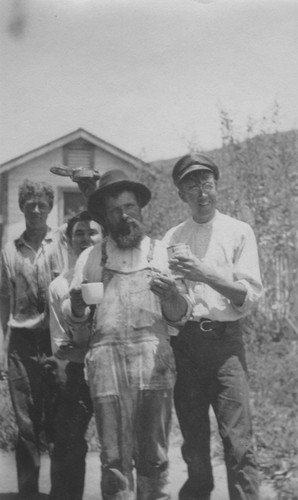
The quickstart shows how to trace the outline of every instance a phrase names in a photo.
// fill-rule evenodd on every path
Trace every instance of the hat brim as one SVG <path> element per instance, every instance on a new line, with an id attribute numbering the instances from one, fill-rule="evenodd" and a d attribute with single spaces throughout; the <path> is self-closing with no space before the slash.
<path id="1" fill-rule="evenodd" d="M 214 176 L 214 173 L 212 169 L 208 167 L 203 165 L 196 164 L 188 167 L 182 174 L 179 179 L 179 182 L 187 175 L 196 171 L 206 171 L 211 172 Z"/>
<path id="2" fill-rule="evenodd" d="M 149 202 L 151 198 L 151 192 L 144 184 L 132 181 L 126 180 L 122 180 L 111 183 L 106 186 L 100 187 L 90 195 L 88 202 L 88 210 L 92 217 L 93 217 L 101 223 L 103 222 L 103 200 L 105 196 L 109 194 L 110 191 L 116 188 L 122 188 L 123 190 L 127 190 L 135 192 L 138 197 L 140 208 L 144 208 Z"/>

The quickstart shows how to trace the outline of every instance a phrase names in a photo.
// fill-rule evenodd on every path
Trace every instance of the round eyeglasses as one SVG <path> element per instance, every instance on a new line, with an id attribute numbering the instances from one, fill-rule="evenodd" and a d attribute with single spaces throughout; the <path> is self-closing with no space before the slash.
<path id="1" fill-rule="evenodd" d="M 201 183 L 197 185 L 192 186 L 187 189 L 179 190 L 183 193 L 187 194 L 191 194 L 195 195 L 201 192 L 205 194 L 207 194 L 211 192 L 214 188 L 215 187 L 213 183 L 207 182 L 203 183 Z"/>

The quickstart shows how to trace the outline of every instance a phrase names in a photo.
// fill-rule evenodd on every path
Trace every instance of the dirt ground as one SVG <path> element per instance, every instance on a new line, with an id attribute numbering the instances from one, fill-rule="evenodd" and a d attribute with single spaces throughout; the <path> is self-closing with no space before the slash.
<path id="1" fill-rule="evenodd" d="M 10 453 L 0 452 L 0 500 L 14 500 L 15 494 L 17 490 L 16 481 L 16 470 L 15 466 L 14 453 Z M 186 478 L 186 466 L 181 456 L 179 444 L 176 439 L 172 439 L 169 453 L 170 463 L 170 474 L 169 478 L 172 500 L 177 500 L 179 490 Z M 98 453 L 92 452 L 87 454 L 87 465 L 84 496 L 83 500 L 101 500 L 100 487 L 99 489 L 100 477 L 100 465 Z M 227 489 L 225 468 L 223 464 L 218 461 L 214 461 L 213 467 L 215 482 L 215 488 L 212 494 L 212 500 L 228 500 L 228 493 Z M 50 487 L 49 476 L 49 458 L 46 454 L 42 459 L 40 479 L 40 500 L 46 500 Z M 271 486 L 267 484 L 262 484 L 260 500 L 276 500 L 276 496 Z"/>

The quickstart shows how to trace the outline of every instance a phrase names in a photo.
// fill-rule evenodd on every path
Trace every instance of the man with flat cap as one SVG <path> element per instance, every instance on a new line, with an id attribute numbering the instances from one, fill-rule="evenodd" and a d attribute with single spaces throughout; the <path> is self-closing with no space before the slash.
<path id="1" fill-rule="evenodd" d="M 183 457 L 188 467 L 188 479 L 181 489 L 179 500 L 209 500 L 214 485 L 210 457 L 210 433 L 209 410 L 210 404 L 214 410 L 223 444 L 230 500 L 258 500 L 258 475 L 252 440 L 252 431 L 245 357 L 240 321 L 260 299 L 262 290 L 256 241 L 252 228 L 247 224 L 219 212 L 216 207 L 219 170 L 216 164 L 208 157 L 202 154 L 191 154 L 183 157 L 175 164 L 172 174 L 174 183 L 183 202 L 188 204 L 191 215 L 186 221 L 169 230 L 164 239 L 167 245 L 182 243 L 189 245 L 190 251 L 188 256 L 170 259 L 170 268 L 182 274 L 194 296 L 195 304 L 191 315 L 177 336 L 171 339 L 176 361 L 177 377 L 174 393 L 175 405 L 184 440 L 182 448 Z"/>
<path id="2" fill-rule="evenodd" d="M 182 288 L 169 273 L 166 247 L 161 242 L 150 238 L 144 234 L 141 210 L 150 201 L 151 193 L 146 186 L 130 179 L 122 170 L 110 170 L 101 177 L 99 188 L 89 197 L 88 210 L 104 227 L 107 237 L 103 243 L 83 252 L 77 262 L 74 279 L 70 291 L 70 302 L 63 305 L 64 313 L 75 334 L 75 328 L 80 329 L 81 335 L 84 323 L 88 326 L 92 313 L 81 297 L 81 283 L 102 281 L 104 285 L 103 299 L 93 313 L 90 349 L 86 357 L 86 367 L 101 449 L 102 475 L 101 482 L 103 500 L 130 499 L 134 491 L 132 470 L 135 466 L 137 479 L 136 494 L 138 500 L 169 499 L 167 491 L 168 460 L 167 455 L 172 403 L 172 392 L 175 379 L 175 367 L 173 354 L 169 341 L 169 327 L 167 322 L 180 324 L 187 319 L 191 309 L 190 299 Z"/>

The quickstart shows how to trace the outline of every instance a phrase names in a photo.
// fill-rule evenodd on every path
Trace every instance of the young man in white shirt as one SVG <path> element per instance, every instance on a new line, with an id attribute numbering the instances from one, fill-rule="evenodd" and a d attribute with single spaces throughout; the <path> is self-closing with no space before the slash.
<path id="1" fill-rule="evenodd" d="M 258 500 L 258 471 L 252 443 L 252 432 L 246 367 L 240 320 L 261 297 L 262 290 L 256 241 L 253 231 L 249 225 L 221 213 L 216 208 L 219 171 L 217 166 L 207 155 L 193 154 L 182 157 L 174 167 L 172 175 L 180 197 L 190 207 L 191 217 L 168 231 L 163 241 L 168 245 L 183 243 L 190 246 L 189 256 L 173 258 L 170 262 L 170 267 L 183 276 L 192 291 L 195 303 L 191 316 L 176 338 L 172 339 L 177 369 L 177 378 L 174 395 L 176 409 L 184 440 L 182 452 L 188 467 L 188 479 L 180 491 L 179 500 L 209 500 L 214 485 L 210 457 L 210 437 L 209 406 L 213 406 L 222 440 L 227 471 L 230 500 Z"/>
<path id="2" fill-rule="evenodd" d="M 0 255 L 0 368 L 8 369 L 8 382 L 18 430 L 16 446 L 16 457 L 19 500 L 33 500 L 38 497 L 39 486 L 40 456 L 42 445 L 41 432 L 46 430 L 43 416 L 43 409 L 50 403 L 49 390 L 50 386 L 45 367 L 45 360 L 51 356 L 51 345 L 49 327 L 48 288 L 56 273 L 60 271 L 57 266 L 58 255 L 53 246 L 53 234 L 47 223 L 48 216 L 53 207 L 54 193 L 52 187 L 46 183 L 33 182 L 27 179 L 19 186 L 19 206 L 24 215 L 26 229 L 17 239 L 7 242 Z"/>

